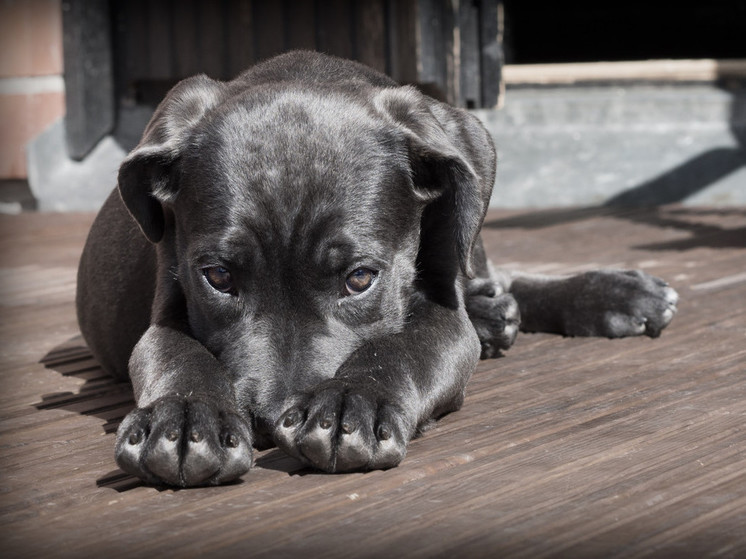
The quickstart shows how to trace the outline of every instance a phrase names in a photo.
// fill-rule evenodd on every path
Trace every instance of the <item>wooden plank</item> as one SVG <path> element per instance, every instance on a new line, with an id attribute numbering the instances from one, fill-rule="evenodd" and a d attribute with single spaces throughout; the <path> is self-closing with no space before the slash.
<path id="1" fill-rule="evenodd" d="M 456 61 L 454 51 L 454 35 L 456 28 L 456 18 L 450 0 L 418 0 L 417 7 L 417 23 L 419 30 L 419 38 L 418 82 L 438 89 L 441 97 L 454 104 L 458 103 Z"/>
<path id="2" fill-rule="evenodd" d="M 283 6 L 282 2 L 265 2 L 259 1 L 253 3 L 254 39 L 254 50 L 257 62 L 271 57 L 282 52 L 285 44 L 284 35 Z"/>
<path id="3" fill-rule="evenodd" d="M 132 0 L 131 2 L 123 0 L 113 0 L 112 5 L 112 17 L 114 24 L 116 43 L 114 51 L 116 58 L 114 68 L 117 75 L 118 86 L 123 88 L 123 94 L 131 97 L 132 81 L 137 78 L 149 77 L 148 36 L 149 21 L 147 17 L 143 17 L 142 13 L 147 13 L 148 3 L 144 0 Z"/>
<path id="4" fill-rule="evenodd" d="M 65 130 L 68 155 L 75 160 L 82 160 L 105 135 L 113 129 L 115 117 L 114 108 L 114 94 L 109 9 L 108 2 L 87 2 L 83 0 L 70 0 L 63 11 L 63 32 L 66 102 Z"/>
<path id="5" fill-rule="evenodd" d="M 286 44 L 288 49 L 297 49 L 316 50 L 316 17 L 315 0 L 295 0 L 285 8 Z"/>
<path id="6" fill-rule="evenodd" d="M 328 0 L 317 3 L 317 47 L 320 51 L 345 58 L 353 58 L 353 40 L 352 36 L 354 27 L 352 15 L 351 0 Z"/>
<path id="7" fill-rule="evenodd" d="M 503 358 L 481 362 L 468 385 L 465 405 L 414 442 L 401 466 L 384 472 L 336 475 L 316 474 L 274 448 L 257 454 L 255 468 L 237 485 L 179 491 L 153 489 L 118 471 L 112 457 L 115 426 L 132 405 L 129 389 L 101 378 L 81 341 L 74 317 L 74 271 L 92 215 L 0 215 L 0 446 L 0 536 L 6 556 L 205 556 L 290 556 L 533 557 L 584 556 L 740 557 L 746 554 L 746 449 L 743 438 L 746 391 L 744 334 L 746 289 L 745 208 L 690 208 L 676 206 L 643 210 L 600 209 L 489 212 L 484 230 L 485 246 L 492 259 L 528 269 L 561 272 L 584 269 L 585 265 L 640 267 L 669 279 L 682 297 L 678 315 L 659 339 L 599 340 L 523 334 Z"/>
<path id="8" fill-rule="evenodd" d="M 387 72 L 388 68 L 386 46 L 385 11 L 385 0 L 353 0 L 352 4 L 354 21 L 354 58 L 359 61 L 381 72 Z"/>
<path id="9" fill-rule="evenodd" d="M 178 7 L 172 11 L 173 45 L 175 58 L 174 63 L 176 77 L 185 78 L 200 72 L 200 42 L 199 38 L 200 26 L 198 15 L 200 0 L 184 0 L 178 3 Z"/>
<path id="10" fill-rule="evenodd" d="M 145 78 L 156 80 L 170 80 L 174 78 L 173 65 L 174 60 L 172 30 L 172 16 L 173 8 L 170 2 L 156 1 L 158 2 L 148 2 L 142 7 L 145 11 L 133 16 L 146 21 L 147 37 L 134 35 L 132 40 L 144 42 L 147 46 L 147 53 L 144 62 L 149 66 L 147 74 L 135 76 L 140 79 Z"/>
<path id="11" fill-rule="evenodd" d="M 459 50 L 457 54 L 458 63 L 459 87 L 457 94 L 457 105 L 463 107 L 471 109 L 482 107 L 481 89 L 480 24 L 480 9 L 474 2 L 459 2 L 458 22 L 459 40 Z"/>
<path id="12" fill-rule="evenodd" d="M 232 78 L 250 67 L 254 63 L 253 17 L 252 0 L 229 0 L 227 7 L 227 19 L 226 23 L 227 29 L 227 65 L 226 78 Z"/>
<path id="13" fill-rule="evenodd" d="M 227 43 L 227 22 L 229 15 L 224 9 L 223 2 L 208 1 L 200 3 L 197 14 L 198 22 L 198 40 L 200 72 L 217 79 L 224 79 L 228 77 L 228 56 L 226 51 Z"/>
<path id="14" fill-rule="evenodd" d="M 416 83 L 419 79 L 419 50 L 420 46 L 417 16 L 417 0 L 387 0 L 387 11 L 388 15 L 387 26 L 389 30 L 390 76 L 395 80 L 401 83 Z"/>
<path id="15" fill-rule="evenodd" d="M 480 47 L 481 93 L 482 97 L 481 108 L 495 108 L 499 106 L 504 86 L 502 82 L 502 67 L 504 60 L 502 47 L 500 14 L 503 12 L 500 0 L 481 0 L 479 14 L 480 36 Z"/>
<path id="16" fill-rule="evenodd" d="M 721 79 L 733 78 L 740 79 L 746 78 L 746 60 L 721 60 L 701 59 L 699 60 L 658 60 L 623 62 L 604 62 L 584 63 L 508 65 L 504 66 L 504 78 L 507 85 L 530 84 L 540 84 L 544 85 L 607 81 L 702 82 L 711 82 Z"/>
<path id="17" fill-rule="evenodd" d="M 115 102 L 125 101 L 129 104 L 135 102 L 130 82 L 135 58 L 130 55 L 133 49 L 132 38 L 127 25 L 128 15 L 134 8 L 134 2 L 127 2 L 123 0 L 112 0 L 110 6 L 111 10 L 113 49 L 113 63 L 115 87 Z"/>

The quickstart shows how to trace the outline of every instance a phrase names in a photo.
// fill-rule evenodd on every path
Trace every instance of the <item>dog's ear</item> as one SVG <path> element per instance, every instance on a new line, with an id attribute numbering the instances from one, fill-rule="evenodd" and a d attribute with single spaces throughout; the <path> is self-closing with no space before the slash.
<path id="1" fill-rule="evenodd" d="M 489 202 L 495 178 L 496 155 L 492 139 L 477 118 L 467 112 L 436 101 L 420 93 L 412 87 L 383 89 L 376 97 L 376 106 L 404 135 L 407 145 L 409 162 L 415 194 L 425 202 L 439 204 L 438 213 L 447 212 L 447 219 L 441 219 L 442 226 L 449 228 L 448 234 L 454 243 L 460 266 L 464 274 L 472 278 L 472 254 Z"/>
<path id="2" fill-rule="evenodd" d="M 147 238 L 154 243 L 160 241 L 163 236 L 165 224 L 162 203 L 173 201 L 178 191 L 178 162 L 192 131 L 207 112 L 224 98 L 226 86 L 203 75 L 199 75 L 182 81 L 173 88 L 159 105 L 149 123 L 138 146 L 129 154 L 120 167 L 118 177 L 118 188 L 123 202 Z"/>

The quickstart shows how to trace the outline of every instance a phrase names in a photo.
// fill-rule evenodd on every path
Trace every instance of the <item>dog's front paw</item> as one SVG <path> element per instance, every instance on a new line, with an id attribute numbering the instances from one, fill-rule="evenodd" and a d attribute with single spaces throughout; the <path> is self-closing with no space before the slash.
<path id="1" fill-rule="evenodd" d="M 679 296 L 665 281 L 638 270 L 602 270 L 583 274 L 577 277 L 580 284 L 573 294 L 578 312 L 567 315 L 568 335 L 595 335 L 613 338 L 642 335 L 657 337 L 671 321 L 676 313 Z"/>
<path id="2" fill-rule="evenodd" d="M 155 485 L 190 486 L 215 485 L 236 479 L 249 470 L 252 460 L 252 437 L 248 424 L 237 414 L 220 408 L 215 402 L 205 399 L 170 396 L 155 401 L 152 405 L 134 410 L 124 419 L 117 432 L 116 461 L 121 469 Z"/>
<path id="3" fill-rule="evenodd" d="M 289 454 L 314 467 L 327 472 L 343 472 L 359 470 L 384 469 L 395 466 L 404 458 L 411 431 L 404 417 L 395 406 L 389 404 L 373 391 L 342 380 L 332 379 L 319 386 L 313 393 L 304 395 L 281 416 L 275 428 L 275 439 L 278 446 Z"/>
<path id="4" fill-rule="evenodd" d="M 481 346 L 481 359 L 485 359 L 497 357 L 501 350 L 509 349 L 514 342 L 519 331 L 520 319 L 519 307 L 514 297 L 508 293 L 502 293 L 500 288 L 492 281 L 488 279 L 475 279 L 468 282 L 465 299 L 466 310 L 479 338 Z"/>

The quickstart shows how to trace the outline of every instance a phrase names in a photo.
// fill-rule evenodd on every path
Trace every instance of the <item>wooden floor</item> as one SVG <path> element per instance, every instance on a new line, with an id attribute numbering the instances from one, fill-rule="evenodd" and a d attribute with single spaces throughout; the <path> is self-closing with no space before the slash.
<path id="1" fill-rule="evenodd" d="M 239 483 L 224 487 L 177 491 L 148 488 L 118 471 L 113 460 L 114 429 L 133 403 L 130 389 L 108 382 L 79 339 L 73 307 L 76 262 L 92 215 L 28 215 L 0 217 L 0 553 L 5 557 L 385 557 L 746 557 L 746 208 L 714 209 L 670 207 L 648 211 L 574 210 L 489 214 L 485 228 L 487 250 L 501 263 L 535 272 L 566 272 L 594 266 L 639 267 L 669 280 L 681 294 L 680 312 L 660 339 L 567 339 L 544 335 L 522 335 L 505 357 L 481 363 L 469 385 L 465 405 L 411 445 L 406 461 L 396 469 L 361 474 L 325 475 L 305 470 L 275 449 L 258 454 L 255 468 Z"/>

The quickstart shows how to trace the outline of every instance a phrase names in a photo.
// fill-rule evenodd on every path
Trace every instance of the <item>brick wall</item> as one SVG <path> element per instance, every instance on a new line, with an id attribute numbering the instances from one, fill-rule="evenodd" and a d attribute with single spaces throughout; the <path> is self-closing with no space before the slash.
<path id="1" fill-rule="evenodd" d="M 63 80 L 62 13 L 61 0 L 0 0 L 0 179 L 26 178 L 25 146 L 28 142 L 65 113 L 64 84 Z"/>

